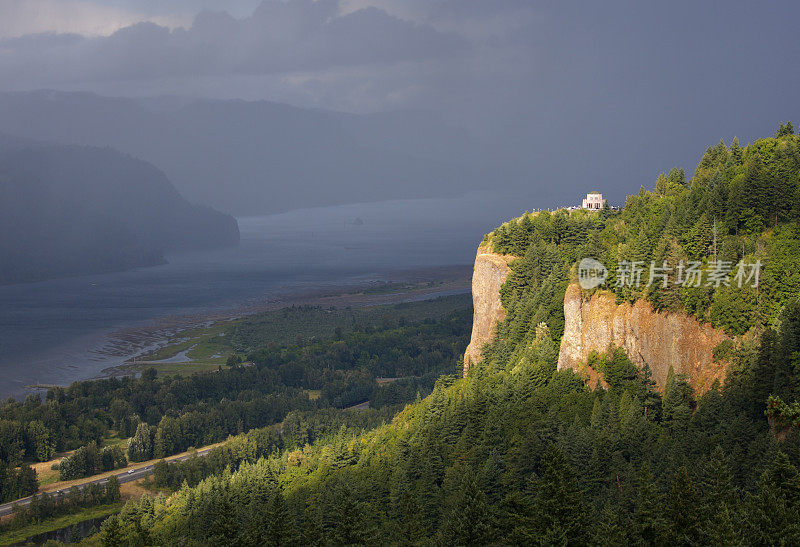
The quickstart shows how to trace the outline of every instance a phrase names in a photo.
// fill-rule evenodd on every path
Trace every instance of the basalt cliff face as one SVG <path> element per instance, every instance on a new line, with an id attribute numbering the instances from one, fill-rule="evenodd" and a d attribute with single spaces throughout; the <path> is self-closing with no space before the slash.
<path id="1" fill-rule="evenodd" d="M 565 330 L 560 349 L 558 368 L 582 369 L 591 350 L 603 352 L 612 344 L 625 349 L 630 359 L 639 366 L 649 365 L 654 379 L 661 390 L 665 387 L 670 367 L 676 372 L 686 375 L 690 384 L 700 393 L 709 389 L 715 380 L 723 381 L 726 373 L 726 364 L 714 362 L 712 351 L 722 341 L 730 339 L 727 335 L 707 324 L 702 324 L 687 314 L 656 312 L 647 301 L 639 300 L 632 305 L 628 303 L 617 304 L 613 293 L 595 292 L 589 299 L 583 295 L 579 285 L 574 283 L 567 288 L 564 302 Z M 596 378 L 596 371 L 586 370 L 591 378 Z"/>
<path id="2" fill-rule="evenodd" d="M 472 291 L 474 312 L 471 339 L 464 356 L 464 375 L 468 372 L 470 365 L 480 362 L 483 345 L 491 341 L 496 325 L 506 317 L 506 311 L 501 304 L 500 290 L 510 271 L 509 264 L 514 257 L 495 253 L 486 245 L 481 245 L 478 249 L 474 267 L 472 282 Z"/>
<path id="3" fill-rule="evenodd" d="M 713 349 L 729 337 L 725 333 L 686 314 L 658 312 L 644 299 L 631 304 L 625 302 L 617 305 L 614 294 L 598 291 L 590 297 L 585 296 L 577 283 L 571 283 L 567 289 L 564 302 L 565 332 L 561 342 L 558 365 L 559 369 L 571 368 L 588 375 L 591 384 L 596 385 L 603 377 L 585 365 L 590 351 L 604 352 L 612 344 L 625 350 L 632 361 L 640 367 L 649 366 L 659 389 L 664 390 L 671 366 L 675 373 L 685 374 L 692 386 L 701 393 L 709 389 L 715 380 L 725 381 L 726 364 L 713 361 Z M 495 253 L 486 245 L 481 245 L 478 249 L 474 267 L 472 290 L 474 310 L 472 335 L 464 356 L 464 374 L 482 358 L 482 347 L 494 337 L 497 324 L 507 316 L 500 297 L 500 289 L 508 276 L 513 256 Z"/>

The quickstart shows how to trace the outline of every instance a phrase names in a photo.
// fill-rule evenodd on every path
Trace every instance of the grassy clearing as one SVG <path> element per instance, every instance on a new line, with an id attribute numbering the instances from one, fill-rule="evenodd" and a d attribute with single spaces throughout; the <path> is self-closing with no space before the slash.
<path id="1" fill-rule="evenodd" d="M 168 488 L 160 488 L 155 486 L 152 477 L 146 477 L 146 478 L 131 482 L 123 483 L 120 487 L 121 496 L 123 500 L 135 499 L 139 499 L 145 494 L 154 497 L 161 493 L 167 494 L 171 492 Z"/>
<path id="2" fill-rule="evenodd" d="M 59 482 L 60 475 L 58 470 L 52 469 L 52 466 L 59 463 L 64 458 L 71 455 L 74 451 L 68 451 L 55 454 L 52 459 L 45 462 L 37 462 L 29 464 L 36 472 L 40 488 L 40 491 L 44 491 L 43 487 Z M 104 438 L 102 446 L 122 446 L 123 450 L 127 448 L 128 438 L 120 438 L 116 432 L 112 432 L 112 434 Z"/>
<path id="3" fill-rule="evenodd" d="M 232 351 L 227 341 L 227 337 L 225 333 L 213 334 L 213 331 L 210 335 L 201 337 L 197 343 L 186 353 L 186 356 L 193 360 L 202 360 L 218 358 L 226 358 Z"/>
<path id="4" fill-rule="evenodd" d="M 122 446 L 124 449 L 127 448 L 129 438 L 121 438 L 115 430 L 112 435 L 105 437 L 103 441 L 103 446 L 106 447 Z"/>
<path id="5" fill-rule="evenodd" d="M 230 350 L 226 343 L 226 338 L 225 334 L 236 321 L 221 323 L 207 327 L 198 327 L 180 332 L 176 339 L 165 346 L 142 356 L 140 360 L 148 360 L 155 361 L 169 359 L 184 351 L 192 350 L 186 353 L 188 357 L 202 359 Z M 195 355 L 188 355 L 188 353 L 192 353 Z"/>
<path id="6" fill-rule="evenodd" d="M 41 473 L 37 472 L 37 476 L 38 482 L 40 487 L 49 485 L 54 483 L 58 481 L 60 477 L 58 470 L 47 469 Z"/>
<path id="7" fill-rule="evenodd" d="M 53 465 L 60 462 L 62 458 L 68 456 L 73 452 L 63 452 L 55 455 L 53 459 L 45 462 L 37 462 L 30 465 L 36 472 L 40 488 L 56 482 L 59 480 L 59 471 L 51 469 Z"/>
<path id="8" fill-rule="evenodd" d="M 78 512 L 24 527 L 14 530 L 10 530 L 0 534 L 0 545 L 10 545 L 22 542 L 31 537 L 61 529 L 89 520 L 104 517 L 119 512 L 124 504 L 120 503 L 102 505 L 84 509 Z"/>

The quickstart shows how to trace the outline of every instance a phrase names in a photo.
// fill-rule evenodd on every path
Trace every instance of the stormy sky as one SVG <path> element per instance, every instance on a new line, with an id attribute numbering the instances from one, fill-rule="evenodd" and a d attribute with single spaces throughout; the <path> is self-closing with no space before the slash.
<path id="1" fill-rule="evenodd" d="M 598 188 L 617 201 L 643 184 L 651 186 L 658 172 L 679 164 L 691 172 L 705 147 L 738 134 L 743 143 L 772 133 L 782 119 L 800 122 L 800 43 L 797 24 L 800 7 L 796 0 L 763 2 L 741 1 L 595 1 L 535 2 L 523 0 L 0 0 L 0 91 L 41 89 L 84 90 L 116 96 L 188 95 L 198 97 L 276 101 L 298 106 L 362 113 L 401 110 L 429 112 L 467 130 L 486 145 L 482 148 L 492 159 L 524 165 L 530 176 L 524 192 L 557 185 L 577 192 Z"/>

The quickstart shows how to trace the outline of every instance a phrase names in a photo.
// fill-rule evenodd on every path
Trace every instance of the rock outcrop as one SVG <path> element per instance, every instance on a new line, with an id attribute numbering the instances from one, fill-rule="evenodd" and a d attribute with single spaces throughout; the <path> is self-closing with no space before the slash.
<path id="1" fill-rule="evenodd" d="M 503 255 L 492 252 L 488 246 L 482 244 L 478 249 L 474 267 L 472 282 L 472 292 L 474 311 L 471 339 L 464 356 L 464 375 L 468 372 L 470 365 L 480 362 L 482 347 L 490 341 L 494 333 L 497 323 L 505 318 L 506 312 L 501 303 L 500 290 L 510 271 L 509 264 L 515 257 L 508 255 Z"/>
<path id="2" fill-rule="evenodd" d="M 561 343 L 558 365 L 559 369 L 569 368 L 578 369 L 584 367 L 588 354 L 593 350 L 603 353 L 611 344 L 625 349 L 630 359 L 639 366 L 649 365 L 654 379 L 661 390 L 665 387 L 670 367 L 677 373 L 685 374 L 695 390 L 701 393 L 709 389 L 715 380 L 723 381 L 726 373 L 726 364 L 714 362 L 712 351 L 722 341 L 730 339 L 725 333 L 707 324 L 702 324 L 693 317 L 682 313 L 656 312 L 647 301 L 639 300 L 632 305 L 628 303 L 616 304 L 614 294 L 598 291 L 589 298 L 584 297 L 579 284 L 573 283 L 567 289 L 564 302 L 565 330 Z M 591 379 L 596 377 L 596 371 L 587 371 Z"/>

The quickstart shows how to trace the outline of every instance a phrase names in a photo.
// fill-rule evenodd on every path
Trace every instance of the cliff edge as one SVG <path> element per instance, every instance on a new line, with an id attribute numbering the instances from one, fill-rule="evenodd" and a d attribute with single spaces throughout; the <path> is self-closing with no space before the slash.
<path id="1" fill-rule="evenodd" d="M 509 263 L 516 257 L 494 253 L 487 244 L 482 244 L 478 249 L 475 261 L 472 282 L 472 292 L 474 312 L 471 339 L 464 356 L 464 374 L 466 375 L 471 364 L 478 363 L 481 359 L 482 348 L 486 343 L 490 342 L 495 330 L 496 324 L 505 318 L 506 312 L 501 303 L 500 290 L 510 271 Z"/>
<path id="2" fill-rule="evenodd" d="M 572 282 L 567 289 L 564 302 L 565 332 L 561 342 L 558 365 L 559 370 L 566 368 L 580 369 L 592 350 L 602 352 L 611 344 L 625 349 L 630 359 L 640 367 L 648 365 L 660 390 L 664 390 L 671 365 L 675 373 L 685 374 L 690 384 L 700 393 L 709 389 L 715 380 L 723 381 L 726 373 L 726 364 L 714 362 L 713 349 L 720 343 L 731 338 L 708 324 L 702 324 L 693 317 L 685 314 L 655 311 L 647 301 L 639 300 L 632 305 L 626 302 L 617 305 L 614 294 L 596 291 L 590 298 L 584 297 L 578 284 Z"/>

